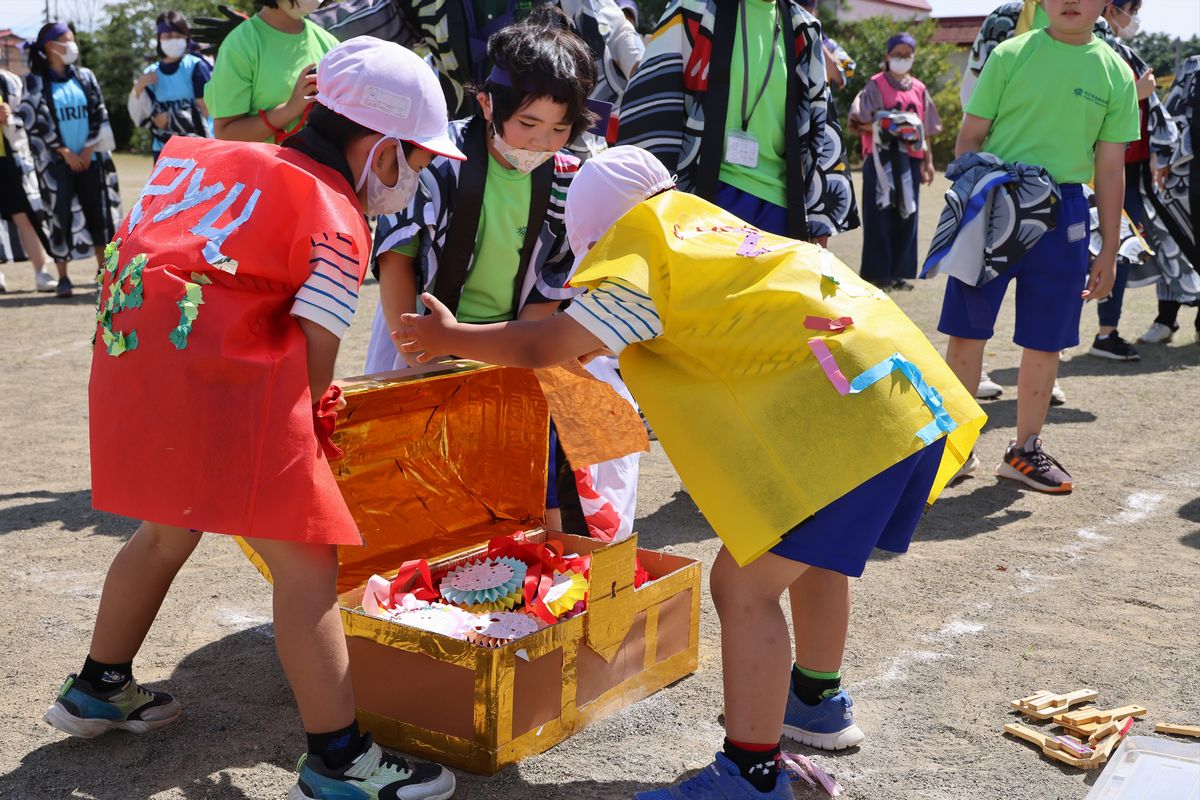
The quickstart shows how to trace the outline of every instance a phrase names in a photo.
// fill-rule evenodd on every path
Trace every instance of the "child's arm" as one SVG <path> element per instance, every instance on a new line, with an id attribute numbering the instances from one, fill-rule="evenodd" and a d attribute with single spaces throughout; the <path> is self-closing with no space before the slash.
<path id="1" fill-rule="evenodd" d="M 541 321 L 520 321 L 478 325 L 458 323 L 449 310 L 430 294 L 426 293 L 421 296 L 422 303 L 431 311 L 428 315 L 406 314 L 402 316 L 400 328 L 392 333 L 402 353 L 418 354 L 415 360 L 423 364 L 439 356 L 457 356 L 499 365 L 532 368 L 551 366 L 571 360 L 605 347 L 604 343 L 567 314 L 556 314 Z"/>
<path id="2" fill-rule="evenodd" d="M 402 315 L 415 312 L 418 283 L 413 257 L 394 251 L 388 251 L 379 254 L 378 258 L 380 302 L 386 323 L 389 331 L 399 328 Z"/>
<path id="3" fill-rule="evenodd" d="M 1085 299 L 1098 300 L 1108 296 L 1115 280 L 1117 255 L 1125 184 L 1124 156 L 1126 143 L 1098 141 L 1096 145 L 1095 172 L 1095 189 L 1102 246 L 1100 252 L 1092 262 L 1087 285 L 1082 295 Z"/>
<path id="4" fill-rule="evenodd" d="M 339 350 L 340 340 L 337 335 L 314 321 L 301 317 L 296 318 L 307 340 L 307 362 L 311 399 L 315 405 L 332 383 L 337 355 Z"/>
<path id="5" fill-rule="evenodd" d="M 956 139 L 955 156 L 958 157 L 968 153 L 980 152 L 990 130 L 992 120 L 965 113 L 961 128 Z"/>

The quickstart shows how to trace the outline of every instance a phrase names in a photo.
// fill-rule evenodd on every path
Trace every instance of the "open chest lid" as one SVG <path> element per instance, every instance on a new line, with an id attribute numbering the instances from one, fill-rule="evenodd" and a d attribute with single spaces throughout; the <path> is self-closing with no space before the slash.
<path id="1" fill-rule="evenodd" d="M 346 402 L 332 439 L 345 453 L 330 465 L 364 542 L 364 547 L 339 547 L 339 593 L 361 584 L 373 574 L 396 569 L 406 560 L 434 557 L 471 546 L 489 538 L 542 525 L 545 514 L 549 428 L 551 412 L 568 459 L 576 468 L 648 448 L 646 433 L 635 411 L 613 389 L 574 366 L 535 370 L 488 366 L 459 360 L 411 370 L 339 380 Z"/>

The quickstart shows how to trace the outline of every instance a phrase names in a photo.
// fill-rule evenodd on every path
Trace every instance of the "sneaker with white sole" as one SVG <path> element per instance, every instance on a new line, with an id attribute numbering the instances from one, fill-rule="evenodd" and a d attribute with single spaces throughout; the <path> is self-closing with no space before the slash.
<path id="1" fill-rule="evenodd" d="M 309 754 L 302 756 L 298 764 L 299 778 L 286 800 L 449 800 L 455 791 L 456 781 L 452 772 L 438 764 L 428 762 L 414 763 L 401 756 L 383 751 L 367 733 L 367 749 L 353 761 L 338 770 L 326 766 L 319 755 Z"/>
<path id="2" fill-rule="evenodd" d="M 1165 344 L 1170 342 L 1175 334 L 1179 329 L 1179 325 L 1177 324 L 1171 326 L 1155 321 L 1147 330 L 1147 331 L 1138 337 L 1136 341 L 1143 344 Z"/>
<path id="3" fill-rule="evenodd" d="M 1041 439 L 1035 435 L 1030 435 L 1022 448 L 1018 446 L 1015 440 L 1011 441 L 1003 460 L 996 469 L 997 477 L 1017 481 L 1044 493 L 1069 494 L 1073 489 L 1073 479 L 1061 464 L 1044 452 Z"/>
<path id="4" fill-rule="evenodd" d="M 866 736 L 856 724 L 852 711 L 853 702 L 844 690 L 830 697 L 825 698 L 815 705 L 807 705 L 790 688 L 782 733 L 794 741 L 823 750 L 840 750 L 859 744 Z"/>
<path id="5" fill-rule="evenodd" d="M 980 460 L 973 449 L 964 463 L 949 481 L 947 485 L 952 485 L 965 478 L 972 477 L 980 464 Z"/>
<path id="6" fill-rule="evenodd" d="M 56 296 L 60 298 L 69 298 L 73 296 L 73 287 L 72 283 L 68 277 L 65 276 L 57 280 L 55 291 Z"/>
<path id="7" fill-rule="evenodd" d="M 1132 345 L 1121 337 L 1116 330 L 1106 336 L 1096 335 L 1088 355 L 1112 360 L 1123 361 L 1140 361 L 1140 355 Z"/>
<path id="8" fill-rule="evenodd" d="M 47 293 L 56 291 L 57 287 L 57 279 L 45 270 L 35 272 L 35 284 L 37 292 L 43 292 Z"/>
<path id="9" fill-rule="evenodd" d="M 1056 379 L 1052 387 L 1051 394 L 1050 405 L 1055 406 L 1060 406 L 1065 405 L 1067 401 L 1066 396 L 1057 379 Z"/>
<path id="10" fill-rule="evenodd" d="M 1003 387 L 991 379 L 987 371 L 981 372 L 980 381 L 975 394 L 976 399 L 986 400 L 1000 397 L 1003 393 Z"/>
<path id="11" fill-rule="evenodd" d="M 112 730 L 124 730 L 136 733 L 145 733 L 172 723 L 181 715 L 180 704 L 169 693 L 149 691 L 130 678 L 117 692 L 110 694 L 99 694 L 88 682 L 72 674 L 64 682 L 54 703 L 43 716 L 43 720 L 58 730 L 76 737 L 91 738 Z"/>

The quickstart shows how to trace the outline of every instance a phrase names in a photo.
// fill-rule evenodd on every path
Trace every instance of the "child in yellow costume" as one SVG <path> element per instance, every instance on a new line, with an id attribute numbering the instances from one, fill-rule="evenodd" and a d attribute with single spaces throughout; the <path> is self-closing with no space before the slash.
<path id="1" fill-rule="evenodd" d="M 549 365 L 604 349 L 617 353 L 624 377 L 694 499 L 724 543 L 710 575 L 714 603 L 721 619 L 727 741 L 711 766 L 670 793 L 663 789 L 640 794 L 639 799 L 791 797 L 788 780 L 778 772 L 779 741 L 789 700 L 789 637 L 779 598 L 812 567 L 858 577 L 875 546 L 903 553 L 923 510 L 963 463 L 986 417 L 918 328 L 888 299 L 819 247 L 763 233 L 704 200 L 675 191 L 667 170 L 646 150 L 617 146 L 583 165 L 567 197 L 567 235 L 580 263 L 572 283 L 589 290 L 563 313 L 543 321 L 464 326 L 427 294 L 428 316 L 406 315 L 395 336 L 403 352 L 420 353 L 419 362 L 447 353 L 528 368 Z M 807 613 L 819 617 L 825 598 L 817 596 Z"/>

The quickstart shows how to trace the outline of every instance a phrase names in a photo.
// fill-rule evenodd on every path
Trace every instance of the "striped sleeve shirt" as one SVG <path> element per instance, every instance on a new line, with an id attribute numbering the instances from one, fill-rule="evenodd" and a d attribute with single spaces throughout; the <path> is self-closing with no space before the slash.
<path id="1" fill-rule="evenodd" d="M 654 339 L 662 335 L 663 325 L 653 302 L 649 296 L 629 284 L 614 278 L 603 281 L 600 285 L 574 300 L 564 312 L 599 339 L 615 354 L 619 354 L 628 345 Z"/>
<path id="2" fill-rule="evenodd" d="M 312 273 L 296 294 L 291 311 L 292 316 L 307 319 L 320 325 L 340 338 L 344 336 L 357 309 L 362 272 L 358 249 L 350 238 L 342 234 L 319 234 L 312 237 L 309 265 Z"/>

